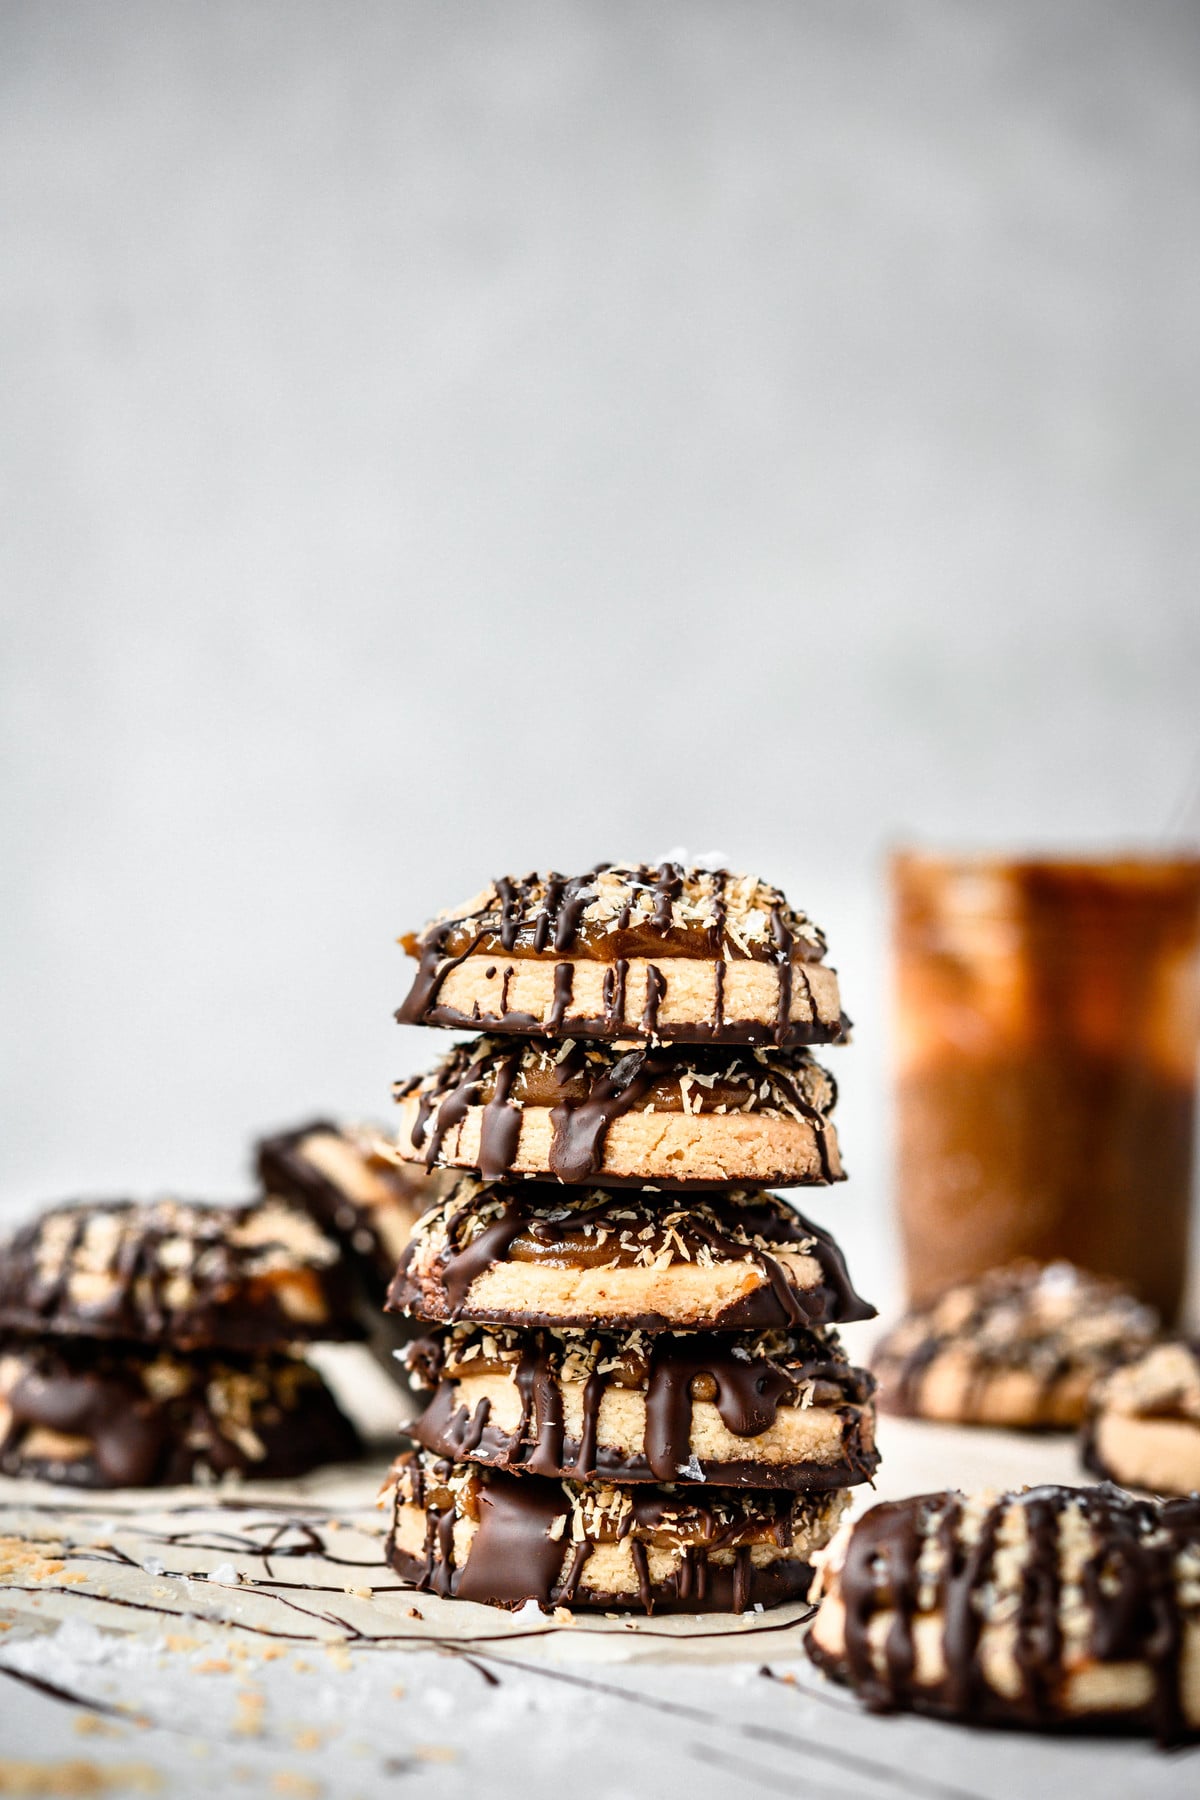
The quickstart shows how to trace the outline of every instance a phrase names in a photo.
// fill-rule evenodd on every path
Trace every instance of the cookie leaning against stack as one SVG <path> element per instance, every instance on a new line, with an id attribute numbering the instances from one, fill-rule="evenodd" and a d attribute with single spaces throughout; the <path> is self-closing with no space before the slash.
<path id="1" fill-rule="evenodd" d="M 358 1437 L 315 1369 L 297 1353 L 300 1342 L 353 1336 L 345 1267 L 336 1248 L 305 1215 L 271 1200 L 235 1208 L 165 1200 L 145 1205 L 123 1202 L 70 1204 L 46 1211 L 0 1248 L 0 1471 L 94 1488 L 211 1479 L 230 1473 L 288 1477 L 358 1452 Z"/>
<path id="2" fill-rule="evenodd" d="M 387 1306 L 435 1327 L 408 1354 L 415 1382 L 431 1396 L 384 1495 L 392 1511 L 387 1557 L 402 1576 L 439 1594 L 494 1603 L 730 1611 L 804 1596 L 814 1554 L 833 1534 L 849 1488 L 876 1468 L 871 1376 L 849 1364 L 833 1326 L 874 1314 L 853 1290 L 835 1242 L 764 1186 L 825 1184 L 843 1178 L 832 1113 L 837 1089 L 804 1046 L 843 1039 L 847 1026 L 820 932 L 779 893 L 752 878 L 664 863 L 654 868 L 602 865 L 582 876 L 503 879 L 405 944 L 421 964 L 402 1021 L 483 1029 L 486 1035 L 455 1046 L 429 1074 L 399 1083 L 398 1157 L 453 1174 L 452 1185 L 418 1224 L 400 1260 Z"/>

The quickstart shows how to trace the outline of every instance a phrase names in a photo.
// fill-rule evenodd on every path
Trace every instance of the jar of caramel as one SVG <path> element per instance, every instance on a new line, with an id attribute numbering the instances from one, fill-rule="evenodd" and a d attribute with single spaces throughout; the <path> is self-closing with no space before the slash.
<path id="1" fill-rule="evenodd" d="M 1186 1278 L 1200 1010 L 1200 860 L 1021 861 L 901 853 L 891 859 L 895 986 L 895 1094 L 897 1197 L 909 1295 L 916 1301 L 1022 1254 L 1046 1261 L 1061 1257 L 1119 1279 L 1171 1321 L 1177 1316 Z"/>

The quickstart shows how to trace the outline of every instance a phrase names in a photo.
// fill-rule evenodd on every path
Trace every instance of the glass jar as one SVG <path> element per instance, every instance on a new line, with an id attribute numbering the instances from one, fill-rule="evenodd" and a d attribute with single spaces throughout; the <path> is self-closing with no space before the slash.
<path id="1" fill-rule="evenodd" d="M 1187 1273 L 1197 1058 L 1200 1041 L 1200 860 L 1025 861 L 899 853 L 891 861 L 895 986 L 895 1091 L 897 1199 L 909 1295 L 916 1300 L 1023 1254 L 1045 1261 L 1061 1257 L 1120 1280 L 1172 1322 L 1178 1313 Z"/>

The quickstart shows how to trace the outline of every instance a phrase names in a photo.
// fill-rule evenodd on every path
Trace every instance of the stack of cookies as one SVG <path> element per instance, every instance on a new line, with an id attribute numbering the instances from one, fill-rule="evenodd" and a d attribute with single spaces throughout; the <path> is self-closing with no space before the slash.
<path id="1" fill-rule="evenodd" d="M 806 1046 L 843 1039 L 847 1027 L 820 931 L 778 892 L 751 877 L 669 863 L 653 867 L 601 865 L 578 877 L 503 878 L 405 943 L 421 965 L 400 1019 L 485 1033 L 453 1047 L 432 1073 L 399 1084 L 398 1156 L 454 1178 L 414 1230 L 391 1286 L 388 1307 L 434 1326 L 410 1351 L 410 1369 L 431 1397 L 391 1475 L 389 1561 L 423 1589 L 503 1605 L 741 1611 L 805 1594 L 814 1553 L 831 1538 L 851 1487 L 875 1470 L 871 1376 L 849 1364 L 834 1327 L 874 1315 L 853 1290 L 835 1241 L 766 1186 L 822 1185 L 841 1179 L 832 1080 Z"/>
<path id="2" fill-rule="evenodd" d="M 214 1480 L 229 1474 L 287 1478 L 358 1453 L 358 1437 L 314 1367 L 299 1352 L 303 1342 L 356 1336 L 345 1264 L 336 1245 L 302 1212 L 269 1199 L 237 1208 L 177 1201 L 78 1203 L 47 1210 L 0 1248 L 0 1471 L 94 1488 Z"/>

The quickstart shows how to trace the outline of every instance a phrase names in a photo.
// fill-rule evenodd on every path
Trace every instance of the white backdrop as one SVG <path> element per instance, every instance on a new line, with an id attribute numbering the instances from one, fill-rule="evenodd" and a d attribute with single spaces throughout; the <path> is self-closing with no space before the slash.
<path id="1" fill-rule="evenodd" d="M 250 1136 L 320 1108 L 386 1116 L 389 1081 L 433 1048 L 389 1023 L 406 981 L 394 935 L 506 869 L 713 846 L 782 883 L 826 925 L 859 1035 L 837 1059 L 851 1189 L 831 1200 L 865 1285 L 888 1286 L 881 851 L 897 839 L 1059 846 L 1162 841 L 1196 759 L 1200 722 L 1197 295 L 1200 291 L 1200 22 L 1193 6 L 673 0 L 471 4 L 288 0 L 9 4 L 0 9 L 0 426 L 5 1010 L 0 1209 L 79 1191 L 238 1192 Z"/>

